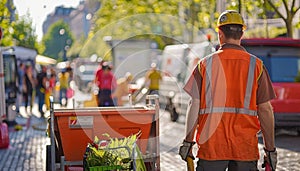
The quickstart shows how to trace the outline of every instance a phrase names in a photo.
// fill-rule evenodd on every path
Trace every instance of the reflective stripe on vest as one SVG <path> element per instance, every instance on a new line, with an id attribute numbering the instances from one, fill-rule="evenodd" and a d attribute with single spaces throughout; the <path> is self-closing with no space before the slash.
<path id="1" fill-rule="evenodd" d="M 249 109 L 252 91 L 254 78 L 256 62 L 256 58 L 252 55 L 250 55 L 250 62 L 248 72 L 248 76 L 244 101 L 244 108 L 223 107 L 213 107 L 213 101 L 212 103 L 213 98 L 212 93 L 211 82 L 207 80 L 205 83 L 205 87 L 206 91 L 205 93 L 206 107 L 205 109 L 200 109 L 199 114 L 209 114 L 226 112 L 231 113 L 242 114 L 246 114 L 252 116 L 257 116 L 257 111 L 255 110 L 251 110 Z M 206 59 L 206 77 L 208 78 L 212 78 L 212 60 L 214 56 L 211 57 Z"/>

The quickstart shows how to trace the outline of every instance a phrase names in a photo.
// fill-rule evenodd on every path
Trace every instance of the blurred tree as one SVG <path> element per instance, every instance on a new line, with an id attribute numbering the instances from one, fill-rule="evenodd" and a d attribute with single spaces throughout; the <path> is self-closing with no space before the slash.
<path id="1" fill-rule="evenodd" d="M 190 1 L 174 0 L 165 1 L 157 0 L 146 1 L 134 0 L 129 1 L 127 0 L 120 0 L 116 1 L 106 0 L 101 0 L 101 7 L 96 14 L 94 18 L 94 25 L 93 29 L 90 33 L 87 43 L 81 52 L 82 56 L 88 56 L 95 53 L 99 56 L 104 56 L 111 50 L 103 42 L 103 38 L 106 36 L 111 36 L 113 40 L 124 40 L 134 38 L 147 38 L 153 40 L 158 43 L 158 46 L 161 50 L 165 45 L 177 43 L 190 43 L 199 41 L 204 36 L 199 36 L 199 28 L 203 28 L 209 26 L 209 24 L 204 25 L 203 22 L 199 25 L 199 16 L 198 14 L 201 9 L 203 0 L 188 0 Z M 204 8 L 213 6 L 215 5 L 209 5 L 209 1 Z M 210 8 L 205 11 L 210 12 Z M 216 0 L 208 0 L 212 2 Z"/>
<path id="2" fill-rule="evenodd" d="M 62 20 L 59 20 L 51 25 L 48 30 L 48 31 L 43 37 L 42 42 L 45 47 L 43 54 L 46 56 L 48 56 L 58 60 L 58 61 L 62 61 L 67 60 L 67 51 L 72 45 L 74 41 L 74 39 L 69 27 L 69 25 Z"/>
<path id="3" fill-rule="evenodd" d="M 0 3 L 0 27 L 2 28 L 3 34 L 1 42 L 1 46 L 12 46 L 13 44 L 13 36 L 12 38 L 13 28 L 15 23 L 12 18 L 12 14 L 10 13 L 9 8 L 13 9 L 14 8 L 13 4 L 7 2 L 7 0 L 1 0 Z"/>
<path id="4" fill-rule="evenodd" d="M 297 12 L 299 11 L 300 7 L 300 5 L 299 0 L 296 2 L 298 0 L 266 0 L 267 4 L 270 5 L 273 10 L 278 16 L 284 20 L 286 26 L 287 32 L 287 37 L 293 37 L 293 28 L 295 28 L 293 25 L 293 21 Z M 279 6 L 280 8 L 283 4 L 285 14 L 279 10 Z M 298 24 L 299 26 L 299 23 Z"/>
<path id="5" fill-rule="evenodd" d="M 202 30 L 205 34 L 210 35 L 212 41 L 217 39 L 216 33 L 214 28 L 215 28 L 218 15 L 217 6 L 217 0 L 194 0 L 190 3 L 192 4 L 187 4 L 184 6 L 190 6 L 191 13 L 193 17 L 187 17 L 190 18 L 191 23 L 196 26 L 195 28 Z M 194 37 L 194 35 L 190 35 L 193 37 Z"/>
<path id="6" fill-rule="evenodd" d="M 17 46 L 21 46 L 33 49 L 39 49 L 39 45 L 37 41 L 37 37 L 35 34 L 35 30 L 32 25 L 32 21 L 28 13 L 26 16 L 20 18 L 17 14 L 11 13 L 9 12 L 13 12 L 15 11 L 15 7 L 12 2 L 14 1 L 1 0 L 3 1 L 0 1 L 0 27 L 2 28 L 3 32 L 3 40 L 1 41 L 1 45 L 4 46 L 11 46 L 15 45 Z"/>
<path id="7" fill-rule="evenodd" d="M 157 34 L 163 34 L 164 32 L 168 32 L 175 36 L 176 34 L 178 35 L 180 31 L 176 28 L 175 21 L 168 20 L 167 16 L 156 16 L 152 14 L 167 14 L 173 16 L 178 16 L 178 10 L 179 0 L 162 1 L 158 0 L 146 1 L 134 0 L 130 1 L 126 0 L 111 1 L 107 0 L 102 0 L 101 7 L 99 11 L 97 12 L 95 20 L 95 26 L 93 30 L 92 34 L 94 34 L 100 30 L 100 31 L 106 26 L 115 22 L 115 27 L 111 31 L 113 36 L 134 37 L 132 36 L 145 35 L 150 33 Z M 140 14 L 149 14 L 148 16 L 146 15 L 136 16 Z M 162 41 L 169 41 L 166 39 Z"/>
<path id="8" fill-rule="evenodd" d="M 199 29 L 203 33 L 210 34 L 212 41 L 216 40 L 216 35 L 214 29 L 216 25 L 217 18 L 221 12 L 218 6 L 221 1 L 215 0 L 185 0 L 187 1 L 177 0 L 164 1 L 158 0 L 145 1 L 135 0 L 101 0 L 101 7 L 93 18 L 94 22 L 94 26 L 84 47 L 80 53 L 84 56 L 88 56 L 95 53 L 101 56 L 108 54 L 111 49 L 102 41 L 105 36 L 112 36 L 112 39 L 116 39 L 123 40 L 133 38 L 149 38 L 156 41 L 161 49 L 166 45 L 177 43 L 190 43 L 199 41 Z M 299 9 L 296 5 L 295 0 L 261 0 L 256 1 L 238 0 L 225 0 L 225 9 L 233 9 L 239 11 L 247 19 L 251 19 L 249 26 L 249 31 L 257 26 L 251 26 L 252 21 L 260 21 L 259 25 L 265 25 L 265 37 L 269 37 L 269 29 L 274 29 L 274 27 L 269 27 L 262 19 L 267 19 L 272 14 L 277 13 L 270 4 L 274 1 L 273 6 L 277 7 L 281 4 L 288 4 L 292 17 L 296 14 Z M 253 36 L 256 33 L 251 32 Z M 286 29 L 289 30 L 288 24 Z"/>
<path id="9" fill-rule="evenodd" d="M 228 4 L 228 9 L 233 9 L 237 10 L 241 13 L 247 14 L 248 17 L 252 19 L 258 18 L 263 19 L 279 18 L 283 19 L 284 23 L 285 23 L 286 33 L 287 37 L 293 37 L 293 29 L 297 27 L 300 28 L 300 22 L 299 22 L 294 25 L 293 24 L 293 20 L 294 20 L 297 13 L 298 11 L 299 13 L 300 5 L 299 0 L 259 0 L 255 1 L 237 0 L 231 0 Z M 266 28 L 267 38 L 268 36 L 268 29 Z M 284 10 L 279 10 L 282 9 Z"/>
<path id="10" fill-rule="evenodd" d="M 28 15 L 22 17 L 15 22 L 14 27 L 14 31 L 12 35 L 14 40 L 15 40 L 16 45 L 25 47 L 33 49 L 37 49 L 40 47 L 38 47 L 39 45 L 37 41 L 37 35 L 35 34 L 35 30 L 32 25 L 32 21 L 30 18 L 29 14 L 26 14 Z"/>
<path id="11" fill-rule="evenodd" d="M 74 42 L 73 42 L 71 47 L 70 48 L 67 52 L 67 56 L 71 58 L 72 59 L 76 58 L 80 56 L 80 52 L 83 47 L 84 44 L 86 39 L 84 39 L 86 38 L 82 35 L 80 39 L 78 40 L 74 40 Z"/>

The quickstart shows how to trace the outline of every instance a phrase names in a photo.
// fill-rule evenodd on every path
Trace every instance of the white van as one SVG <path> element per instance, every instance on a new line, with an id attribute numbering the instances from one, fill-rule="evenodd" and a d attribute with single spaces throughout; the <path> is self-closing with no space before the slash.
<path id="1" fill-rule="evenodd" d="M 162 56 L 161 71 L 165 73 L 162 81 L 160 84 L 160 102 L 165 104 L 165 108 L 170 112 L 171 117 L 170 117 L 172 121 L 177 121 L 179 114 L 185 114 L 190 97 L 188 95 L 183 89 L 186 80 L 190 75 L 200 59 L 215 51 L 215 49 L 211 43 L 206 41 L 200 43 L 188 44 L 170 45 L 166 46 L 163 52 Z"/>

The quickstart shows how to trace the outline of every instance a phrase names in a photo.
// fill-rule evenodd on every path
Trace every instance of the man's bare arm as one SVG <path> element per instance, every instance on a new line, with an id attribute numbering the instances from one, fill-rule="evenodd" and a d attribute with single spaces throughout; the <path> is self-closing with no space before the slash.
<path id="1" fill-rule="evenodd" d="M 200 101 L 197 99 L 191 99 L 189 106 L 187 110 L 186 119 L 186 126 L 185 128 L 186 136 L 185 140 L 189 142 L 192 142 L 194 138 L 194 135 L 198 121 L 198 117 L 199 107 Z"/>
<path id="2" fill-rule="evenodd" d="M 274 125 L 274 118 L 273 109 L 271 104 L 269 100 L 268 102 L 263 103 L 258 105 L 258 116 L 260 123 L 264 141 L 264 144 L 266 149 L 271 151 L 274 150 L 275 146 L 275 140 Z"/>

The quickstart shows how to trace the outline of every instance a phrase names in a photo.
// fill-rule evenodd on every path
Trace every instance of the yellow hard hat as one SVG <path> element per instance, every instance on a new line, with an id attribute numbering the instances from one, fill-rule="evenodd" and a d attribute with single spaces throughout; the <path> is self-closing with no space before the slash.
<path id="1" fill-rule="evenodd" d="M 242 27 L 243 31 L 246 30 L 247 26 L 246 26 L 242 17 L 237 11 L 233 10 L 227 10 L 223 12 L 219 17 L 217 22 L 217 26 L 216 31 L 218 31 L 218 28 L 221 26 L 229 24 L 238 24 L 244 26 Z"/>

